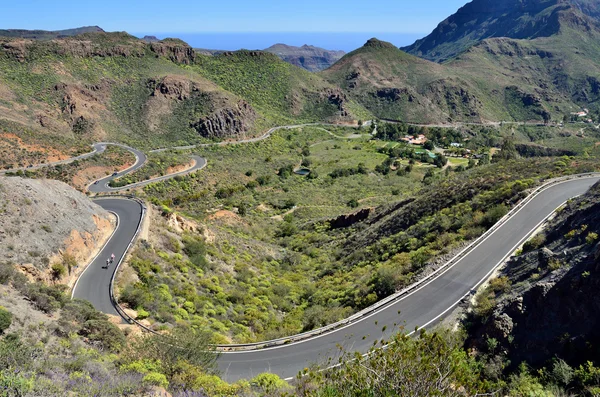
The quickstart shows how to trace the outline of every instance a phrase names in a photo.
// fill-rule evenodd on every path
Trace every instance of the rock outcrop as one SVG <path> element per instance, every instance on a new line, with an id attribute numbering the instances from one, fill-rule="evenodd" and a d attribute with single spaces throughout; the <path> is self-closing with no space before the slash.
<path id="1" fill-rule="evenodd" d="M 38 51 L 52 52 L 60 56 L 71 56 L 80 58 L 93 57 L 143 57 L 149 52 L 153 53 L 158 57 L 164 57 L 176 63 L 189 64 L 193 62 L 196 55 L 193 49 L 183 41 L 175 39 L 167 39 L 156 42 L 146 42 L 126 33 L 112 33 L 98 32 L 96 33 L 87 33 L 75 36 L 56 39 L 46 42 L 41 42 L 31 39 L 0 39 L 0 47 L 7 56 L 17 59 L 21 62 L 25 62 L 32 54 Z"/>
<path id="2" fill-rule="evenodd" d="M 243 135 L 247 134 L 253 127 L 256 119 L 257 115 L 253 108 L 244 100 L 240 100 L 234 106 L 221 108 L 217 110 L 208 116 L 203 118 L 192 124 L 192 126 L 201 136 L 209 138 L 219 138 Z"/>
<path id="3" fill-rule="evenodd" d="M 600 288 L 600 271 L 598 233 L 600 233 L 600 184 L 596 184 L 589 193 L 570 202 L 546 228 L 545 243 L 537 249 L 525 253 L 511 260 L 500 274 L 511 283 L 510 292 L 496 295 L 497 304 L 491 315 L 473 328 L 471 344 L 484 352 L 489 338 L 494 338 L 499 344 L 498 348 L 510 362 L 514 368 L 524 361 L 533 366 L 543 365 L 553 358 L 561 358 L 575 366 L 597 356 L 600 343 L 600 299 L 597 292 Z"/>
<path id="4" fill-rule="evenodd" d="M 373 209 L 371 208 L 365 208 L 350 214 L 345 214 L 333 219 L 329 221 L 330 227 L 333 229 L 346 228 L 351 226 L 355 224 L 368 218 L 371 213 Z"/>
<path id="5" fill-rule="evenodd" d="M 250 133 L 258 116 L 256 112 L 249 103 L 221 90 L 210 81 L 190 80 L 181 76 L 169 75 L 159 79 L 148 79 L 147 86 L 152 92 L 146 104 L 146 120 L 148 127 L 152 130 L 158 130 L 162 117 L 168 116 L 178 106 L 185 104 L 195 109 L 194 115 L 190 115 L 189 125 L 202 136 L 208 138 L 218 138 L 231 137 Z"/>

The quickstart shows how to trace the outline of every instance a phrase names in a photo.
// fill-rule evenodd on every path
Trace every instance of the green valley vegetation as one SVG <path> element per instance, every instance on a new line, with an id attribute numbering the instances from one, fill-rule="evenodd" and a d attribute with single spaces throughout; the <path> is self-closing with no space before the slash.
<path id="1" fill-rule="evenodd" d="M 150 243 L 139 244 L 119 283 L 120 301 L 140 313 L 153 328 L 162 329 L 170 324 L 183 323 L 210 328 L 218 340 L 246 342 L 285 336 L 334 322 L 370 305 L 415 281 L 423 271 L 481 234 L 490 227 L 533 187 L 550 177 L 596 169 L 596 159 L 540 157 L 509 159 L 494 156 L 494 164 L 488 165 L 482 160 L 453 162 L 443 171 L 445 156 L 418 154 L 422 149 L 394 141 L 381 141 L 351 129 L 327 133 L 329 126 L 277 131 L 269 140 L 255 143 L 201 148 L 196 153 L 209 159 L 208 167 L 200 172 L 144 187 L 144 194 L 158 209 Z M 431 129 L 426 133 L 437 142 L 442 136 L 451 137 L 455 132 Z M 311 171 L 307 176 L 298 175 L 293 172 L 303 167 Z"/>

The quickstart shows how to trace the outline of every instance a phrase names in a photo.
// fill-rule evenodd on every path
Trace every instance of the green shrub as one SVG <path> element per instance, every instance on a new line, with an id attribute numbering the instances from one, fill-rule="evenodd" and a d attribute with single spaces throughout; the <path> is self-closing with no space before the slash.
<path id="1" fill-rule="evenodd" d="M 572 230 L 567 233 L 566 233 L 564 237 L 568 240 L 570 240 L 574 238 L 577 234 L 577 232 L 576 230 Z"/>
<path id="2" fill-rule="evenodd" d="M 84 336 L 85 336 L 90 340 L 99 343 L 102 347 L 111 351 L 118 351 L 122 349 L 126 341 L 125 337 L 121 330 L 115 325 L 108 321 L 108 320 L 104 315 L 104 318 L 86 321 L 79 333 Z"/>
<path id="3" fill-rule="evenodd" d="M 142 381 L 144 385 L 163 387 L 164 388 L 168 387 L 169 383 L 165 375 L 158 372 L 151 372 L 147 374 L 146 374 L 143 379 Z"/>
<path id="4" fill-rule="evenodd" d="M 266 395 L 274 393 L 281 390 L 286 389 L 290 387 L 288 383 L 275 374 L 269 373 L 262 373 L 255 377 L 250 382 L 253 387 L 258 388 Z"/>
<path id="5" fill-rule="evenodd" d="M 546 237 L 543 233 L 539 233 L 534 236 L 524 243 L 523 248 L 523 252 L 529 252 L 539 248 L 540 247 L 545 243 Z"/>
<path id="6" fill-rule="evenodd" d="M 505 276 L 503 276 L 491 280 L 489 284 L 489 289 L 495 293 L 505 293 L 509 292 L 511 287 L 511 283 L 509 278 Z"/>
<path id="7" fill-rule="evenodd" d="M 4 333 L 10 326 L 12 322 L 12 313 L 3 307 L 0 306 L 0 333 Z"/>
<path id="8" fill-rule="evenodd" d="M 136 319 L 138 320 L 142 320 L 148 318 L 150 314 L 149 312 L 148 312 L 141 307 L 136 310 L 137 311 L 137 315 Z"/>
<path id="9" fill-rule="evenodd" d="M 67 253 L 63 253 L 62 258 L 62 263 L 64 267 L 68 270 L 69 274 L 72 272 L 73 268 L 77 267 L 78 265 L 76 260 L 74 256 L 72 255 Z"/>
<path id="10" fill-rule="evenodd" d="M 35 383 L 35 379 L 33 375 L 24 374 L 19 371 L 5 370 L 0 373 L 0 388 L 2 396 L 23 396 L 28 395 L 33 390 Z"/>
<path id="11" fill-rule="evenodd" d="M 589 232 L 587 236 L 586 237 L 586 243 L 590 245 L 594 244 L 598 239 L 598 234 L 594 232 Z"/>
<path id="12" fill-rule="evenodd" d="M 51 273 L 54 280 L 59 280 L 64 276 L 66 275 L 67 271 L 66 267 L 61 263 L 56 263 L 52 265 L 51 269 Z"/>
<path id="13" fill-rule="evenodd" d="M 475 305 L 473 309 L 475 315 L 480 318 L 487 318 L 492 312 L 495 307 L 496 303 L 495 299 L 493 294 L 486 290 L 476 296 L 475 301 Z"/>
<path id="14" fill-rule="evenodd" d="M 348 397 L 355 396 L 433 396 L 474 395 L 488 391 L 493 392 L 492 388 L 480 380 L 482 366 L 462 348 L 462 342 L 457 334 L 449 331 L 440 331 L 433 333 L 422 331 L 415 336 L 409 336 L 402 332 L 398 333 L 389 341 L 382 341 L 381 345 L 386 345 L 387 349 L 381 349 L 379 344 L 371 348 L 369 355 L 363 358 L 347 353 L 338 359 L 345 364 L 324 375 L 317 367 L 305 370 L 302 377 L 297 377 L 296 388 L 300 395 L 307 397 L 330 396 Z"/>
<path id="15" fill-rule="evenodd" d="M 192 264 L 194 264 L 198 268 L 204 269 L 207 267 L 206 252 L 206 246 L 203 240 L 195 238 L 188 237 L 183 240 L 184 246 L 183 251 L 189 258 Z"/>

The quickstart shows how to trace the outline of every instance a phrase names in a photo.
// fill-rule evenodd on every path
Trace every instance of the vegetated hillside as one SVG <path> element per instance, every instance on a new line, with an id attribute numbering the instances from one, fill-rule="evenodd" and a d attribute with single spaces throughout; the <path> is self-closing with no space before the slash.
<path id="1" fill-rule="evenodd" d="M 343 88 L 354 98 L 377 116 L 381 118 L 419 122 L 443 122 L 451 119 L 481 121 L 483 108 L 480 98 L 475 95 L 476 90 L 469 81 L 459 79 L 448 68 L 416 57 L 401 51 L 392 44 L 375 39 L 371 39 L 362 47 L 346 55 L 330 68 L 321 73 L 325 78 Z"/>
<path id="2" fill-rule="evenodd" d="M 344 51 L 327 50 L 322 48 L 308 45 L 304 45 L 300 47 L 278 43 L 264 50 L 264 51 L 274 53 L 283 60 L 289 63 L 305 69 L 312 72 L 320 71 L 326 69 L 332 65 L 344 55 Z"/>
<path id="3" fill-rule="evenodd" d="M 567 20 L 580 20 L 585 16 L 591 17 L 595 26 L 600 15 L 600 7 L 597 1 L 591 0 L 474 0 L 462 7 L 454 14 L 439 24 L 430 35 L 402 49 L 413 54 L 434 61 L 441 62 L 450 59 L 484 39 L 504 37 L 516 39 L 533 39 L 543 37 L 549 37 L 560 32 L 563 24 Z"/>
<path id="4" fill-rule="evenodd" d="M 573 21 L 570 25 L 564 24 L 559 34 L 550 37 L 531 40 L 517 40 L 505 38 L 487 39 L 472 47 L 454 59 L 445 64 L 475 81 L 486 82 L 484 86 L 490 97 L 496 100 L 499 106 L 504 106 L 511 117 L 518 120 L 550 117 L 561 120 L 572 112 L 577 112 L 583 108 L 598 109 L 598 101 L 600 97 L 600 44 L 600 30 L 582 28 L 578 21 Z"/>
<path id="5" fill-rule="evenodd" d="M 353 112 L 361 107 L 348 102 L 342 93 L 319 77 L 287 64 L 269 53 L 256 57 L 251 53 L 229 54 L 207 60 L 182 41 L 171 39 L 148 43 L 125 33 L 88 33 L 73 37 L 44 41 L 24 39 L 0 39 L 0 118 L 11 122 L 14 130 L 27 130 L 50 141 L 56 136 L 69 140 L 73 145 L 100 140 L 115 140 L 128 142 L 141 147 L 196 142 L 202 139 L 219 139 L 257 134 L 281 119 L 289 121 L 348 120 L 355 118 Z"/>
<path id="6" fill-rule="evenodd" d="M 514 368 L 524 361 L 535 367 L 551 365 L 553 360 L 562 359 L 574 368 L 589 361 L 598 364 L 600 336 L 600 307 L 597 293 L 600 283 L 598 268 L 600 253 L 599 235 L 600 231 L 600 184 L 596 184 L 588 193 L 567 203 L 541 233 L 533 237 L 524 245 L 522 254 L 512 259 L 500 273 L 499 278 L 492 281 L 489 287 L 477 297 L 474 313 L 470 326 L 474 345 L 484 353 L 491 337 L 495 340 L 493 350 Z"/>
<path id="7" fill-rule="evenodd" d="M 322 77 L 284 62 L 275 55 L 267 52 L 242 50 L 235 52 L 227 52 L 214 56 L 199 55 L 194 63 L 193 70 L 231 92 L 243 98 L 268 117 L 282 123 L 293 121 L 325 120 L 336 121 L 348 121 L 368 118 L 371 114 L 350 98 L 337 86 L 327 82 Z"/>
<path id="8" fill-rule="evenodd" d="M 36 279 L 47 281 L 70 281 L 74 275 L 80 272 L 81 268 L 76 269 L 77 263 L 84 265 L 113 231 L 114 219 L 100 207 L 92 202 L 85 196 L 63 183 L 57 181 L 24 179 L 15 177 L 2 177 L 0 182 L 0 257 L 5 261 L 13 263 Z"/>
<path id="9" fill-rule="evenodd" d="M 345 89 L 351 96 L 380 118 L 428 123 L 455 121 L 479 121 L 509 119 L 503 104 L 496 103 L 486 87 L 468 75 L 460 73 L 452 68 L 415 57 L 400 50 L 390 43 L 372 39 L 362 47 L 346 55 L 330 68 L 321 73 L 325 78 Z"/>
<path id="10" fill-rule="evenodd" d="M 472 41 L 440 66 L 412 57 L 390 45 L 372 40 L 364 47 L 347 55 L 322 74 L 329 80 L 347 89 L 350 95 L 379 117 L 416 122 L 447 121 L 482 121 L 491 120 L 542 121 L 559 120 L 584 108 L 597 109 L 600 96 L 600 69 L 597 64 L 600 59 L 600 28 L 591 2 L 589 8 L 579 8 L 562 3 L 543 12 L 553 12 L 557 28 L 549 34 L 531 39 L 491 38 Z M 476 34 L 477 26 L 467 25 L 464 32 Z M 448 39 L 448 45 L 462 43 L 458 38 Z M 521 9 L 522 19 L 526 19 L 527 13 Z"/>
<path id="11" fill-rule="evenodd" d="M 48 40 L 65 37 L 73 36 L 86 33 L 93 33 L 104 32 L 104 30 L 97 26 L 89 26 L 85 27 L 55 31 L 35 30 L 13 29 L 0 29 L 0 37 L 9 37 L 42 40 Z"/>

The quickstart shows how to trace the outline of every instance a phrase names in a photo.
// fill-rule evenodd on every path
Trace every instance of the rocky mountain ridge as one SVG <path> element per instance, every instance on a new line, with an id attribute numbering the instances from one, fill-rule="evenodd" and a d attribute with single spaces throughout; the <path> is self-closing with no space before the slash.
<path id="1" fill-rule="evenodd" d="M 35 134 L 92 142 L 105 139 L 129 140 L 130 144 L 141 146 L 148 142 L 148 137 L 161 145 L 172 143 L 189 144 L 202 138 L 219 139 L 227 137 L 256 135 L 273 125 L 273 119 L 298 119 L 302 121 L 345 120 L 359 119 L 353 111 L 368 113 L 358 105 L 348 100 L 343 92 L 315 75 L 286 63 L 273 54 L 261 51 L 226 52 L 217 56 L 203 56 L 181 40 L 171 39 L 143 41 L 126 33 L 104 33 L 100 32 L 43 41 L 18 38 L 0 38 L 0 92 L 7 101 L 0 103 L 0 119 L 26 127 Z M 24 105 L 9 106 L 15 100 Z"/>
<path id="2" fill-rule="evenodd" d="M 340 59 L 345 53 L 344 51 L 327 50 L 322 48 L 309 45 L 304 45 L 299 47 L 278 43 L 264 50 L 264 51 L 274 53 L 283 60 L 291 64 L 305 69 L 312 72 L 320 71 L 328 68 Z"/>
<path id="3" fill-rule="evenodd" d="M 15 29 L 0 29 L 0 36 L 5 37 L 22 38 L 40 40 L 45 40 L 68 37 L 86 33 L 100 33 L 105 32 L 103 29 L 97 26 L 90 26 L 86 27 L 82 27 L 78 28 L 54 31 L 37 30 Z"/>

